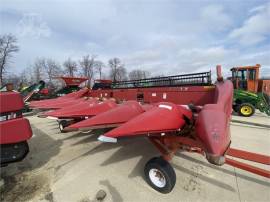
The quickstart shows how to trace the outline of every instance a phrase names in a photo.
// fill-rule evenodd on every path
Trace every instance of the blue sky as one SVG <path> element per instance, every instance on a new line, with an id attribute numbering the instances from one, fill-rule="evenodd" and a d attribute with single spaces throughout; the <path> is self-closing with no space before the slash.
<path id="1" fill-rule="evenodd" d="M 231 0 L 224 1 L 174 0 L 91 0 L 60 0 L 56 1 L 48 0 L 26 0 L 22 1 L 0 0 L 0 34 L 12 33 L 17 36 L 21 50 L 14 56 L 11 71 L 19 72 L 30 65 L 37 57 L 50 57 L 61 63 L 68 57 L 78 60 L 83 54 L 96 54 L 100 60 L 105 62 L 111 57 L 119 57 L 125 64 L 128 71 L 139 68 L 149 70 L 153 75 L 160 74 L 169 75 L 210 70 L 214 70 L 216 64 L 222 64 L 227 76 L 230 67 L 240 65 L 253 65 L 257 63 L 262 64 L 262 71 L 264 76 L 270 76 L 270 1 L 250 0 L 235 1 Z"/>

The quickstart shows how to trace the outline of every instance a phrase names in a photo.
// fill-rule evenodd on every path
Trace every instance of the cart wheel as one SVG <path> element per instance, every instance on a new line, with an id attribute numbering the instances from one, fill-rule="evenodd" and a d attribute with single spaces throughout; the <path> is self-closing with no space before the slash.
<path id="1" fill-rule="evenodd" d="M 64 128 L 68 126 L 69 125 L 68 121 L 64 120 L 62 120 L 58 122 L 60 131 L 61 133 L 65 133 Z"/>
<path id="2" fill-rule="evenodd" d="M 244 103 L 240 105 L 238 109 L 239 116 L 240 115 L 245 117 L 249 117 L 252 116 L 255 112 L 255 107 L 251 104 L 248 103 Z"/>
<path id="3" fill-rule="evenodd" d="M 161 157 L 157 157 L 150 159 L 146 164 L 144 170 L 145 175 L 147 183 L 153 188 L 158 191 L 165 194 L 171 192 L 171 191 L 175 185 L 176 181 L 176 175 L 174 170 L 170 164 Z"/>

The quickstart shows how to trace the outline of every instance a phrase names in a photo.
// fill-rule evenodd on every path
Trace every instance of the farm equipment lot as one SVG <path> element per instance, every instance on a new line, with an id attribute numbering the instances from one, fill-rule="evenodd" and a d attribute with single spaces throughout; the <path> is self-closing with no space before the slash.
<path id="1" fill-rule="evenodd" d="M 172 192 L 168 194 L 161 194 L 151 188 L 143 178 L 143 171 L 145 163 L 151 158 L 159 154 L 152 144 L 143 138 L 128 138 L 119 140 L 117 144 L 101 143 L 96 139 L 103 131 L 96 131 L 95 134 L 78 132 L 60 133 L 56 120 L 41 119 L 34 116 L 29 116 L 34 136 L 29 142 L 30 152 L 24 161 L 1 168 L 1 176 L 6 180 L 1 195 L 3 201 L 40 201 L 71 202 L 94 201 L 96 193 L 101 189 L 105 190 L 107 195 L 104 201 L 208 201 L 270 201 L 270 180 L 266 178 L 226 165 L 220 167 L 209 164 L 203 156 L 194 153 L 178 152 L 172 161 L 172 165 L 175 169 L 177 177 L 177 182 Z M 270 139 L 269 128 L 232 122 L 231 125 L 232 147 L 262 154 L 270 154 Z M 246 121 L 270 126 L 270 118 L 261 113 L 256 112 L 255 116 L 249 118 L 233 116 L 233 120 Z M 265 166 L 267 170 L 270 166 Z"/>

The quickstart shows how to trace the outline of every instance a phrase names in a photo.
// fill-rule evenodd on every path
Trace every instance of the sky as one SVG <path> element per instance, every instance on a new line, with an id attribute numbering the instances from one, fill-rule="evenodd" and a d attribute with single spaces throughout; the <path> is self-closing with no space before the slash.
<path id="1" fill-rule="evenodd" d="M 223 72 L 226 76 L 230 75 L 229 69 L 234 66 L 262 64 L 262 76 L 270 76 L 270 1 L 252 0 L 226 0 L 222 1 L 194 0 L 62 0 L 55 1 L 49 0 L 0 0 L 0 34 L 13 33 L 18 39 L 20 51 L 13 56 L 10 71 L 19 73 L 25 68 L 30 66 L 37 57 L 47 57 L 52 58 L 61 63 L 69 57 L 76 60 L 86 54 L 97 55 L 99 59 L 106 63 L 110 58 L 117 57 L 121 59 L 128 71 L 135 69 L 143 69 L 148 71 L 153 75 L 172 75 L 213 70 L 217 64 L 222 64 Z"/>

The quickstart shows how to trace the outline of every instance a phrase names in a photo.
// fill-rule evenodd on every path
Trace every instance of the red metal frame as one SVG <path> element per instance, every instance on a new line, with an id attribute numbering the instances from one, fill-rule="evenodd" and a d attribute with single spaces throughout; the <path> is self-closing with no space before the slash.
<path id="1" fill-rule="evenodd" d="M 27 142 L 32 136 L 32 132 L 29 121 L 22 116 L 22 110 L 24 106 L 23 102 L 22 97 L 19 93 L 13 92 L 0 92 L 0 99 L 1 103 L 0 108 L 0 144 L 1 150 L 0 155 L 1 159 L 0 163 L 2 167 L 2 165 L 6 165 L 10 163 L 22 160 L 27 154 L 29 150 Z"/>
<path id="2" fill-rule="evenodd" d="M 207 160 L 211 163 L 218 165 L 227 164 L 265 177 L 270 178 L 270 172 L 266 170 L 229 158 L 230 156 L 263 164 L 270 165 L 270 157 L 265 155 L 258 154 L 230 148 L 230 133 L 229 126 L 230 122 L 233 91 L 232 83 L 229 81 L 224 81 L 222 75 L 220 66 L 217 66 L 217 82 L 215 86 L 195 86 L 173 87 L 157 87 L 130 89 L 125 89 L 91 90 L 88 96 L 97 97 L 104 97 L 108 98 L 112 97 L 121 100 L 137 100 L 139 94 L 143 94 L 143 101 L 146 103 L 155 103 L 164 101 L 183 105 L 192 103 L 196 106 L 203 106 L 201 110 L 194 114 L 194 120 L 192 120 L 194 124 L 190 124 L 191 127 L 185 135 L 179 135 L 179 131 L 170 128 L 169 126 L 167 131 L 158 129 L 151 132 L 145 130 L 141 131 L 128 129 L 123 126 L 129 122 L 122 124 L 122 130 L 118 128 L 102 135 L 112 139 L 124 136 L 141 135 L 148 135 L 149 140 L 153 143 L 160 152 L 165 160 L 171 160 L 176 151 L 180 149 L 190 152 L 195 152 L 206 156 Z M 151 123 L 155 124 L 160 116 L 151 117 Z M 132 122 L 134 127 L 139 126 L 134 123 L 135 117 Z M 179 128 L 181 134 L 185 128 Z"/>
<path id="3" fill-rule="evenodd" d="M 67 77 L 63 76 L 61 77 L 54 77 L 60 79 L 61 79 L 65 82 L 67 86 L 78 86 L 85 81 L 86 81 L 89 79 L 85 77 Z"/>
<path id="4" fill-rule="evenodd" d="M 195 152 L 200 154 L 205 155 L 205 149 L 201 141 L 195 138 L 193 139 L 186 137 L 182 137 L 178 136 L 170 137 L 150 136 L 149 139 L 153 144 L 160 152 L 162 156 L 165 160 L 170 161 L 173 157 L 173 156 L 179 149 L 184 150 L 190 152 Z M 239 161 L 226 157 L 230 156 L 266 165 L 270 165 L 270 156 L 263 155 L 232 148 L 229 148 L 226 152 L 225 159 L 225 163 L 232 166 L 264 177 L 270 178 L 270 171 Z"/>

